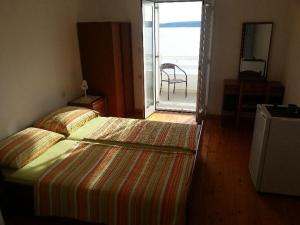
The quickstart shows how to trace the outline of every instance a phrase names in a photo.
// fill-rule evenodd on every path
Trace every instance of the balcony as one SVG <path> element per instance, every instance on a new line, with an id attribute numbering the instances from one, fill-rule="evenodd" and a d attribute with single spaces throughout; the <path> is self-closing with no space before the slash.
<path id="1" fill-rule="evenodd" d="M 198 75 L 198 56 L 165 56 L 163 55 L 159 57 L 158 69 L 162 63 L 172 63 L 177 65 L 187 73 L 187 97 L 185 97 L 185 83 L 180 83 L 176 85 L 175 93 L 173 93 L 173 85 L 170 85 L 170 97 L 168 101 L 168 83 L 163 81 L 162 86 L 162 90 L 159 94 L 159 88 L 157 88 L 156 108 L 159 110 L 165 110 L 184 111 L 195 112 L 196 110 L 197 87 Z M 161 76 L 159 68 L 157 74 L 157 87 L 160 87 Z M 177 78 L 184 77 L 182 72 L 178 71 Z"/>

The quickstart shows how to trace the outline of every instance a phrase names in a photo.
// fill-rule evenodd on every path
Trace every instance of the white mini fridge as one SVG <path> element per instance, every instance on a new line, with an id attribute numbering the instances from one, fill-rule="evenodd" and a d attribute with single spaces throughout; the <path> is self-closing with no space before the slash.
<path id="1" fill-rule="evenodd" d="M 254 131 L 251 149 L 249 167 L 252 180 L 256 190 L 260 192 L 273 193 L 289 195 L 300 196 L 300 110 L 291 113 L 286 106 L 276 106 L 258 105 L 256 114 Z"/>

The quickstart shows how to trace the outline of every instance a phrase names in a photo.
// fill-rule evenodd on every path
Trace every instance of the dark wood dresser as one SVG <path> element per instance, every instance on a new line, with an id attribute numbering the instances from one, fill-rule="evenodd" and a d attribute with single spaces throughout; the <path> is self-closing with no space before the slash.
<path id="1" fill-rule="evenodd" d="M 89 88 L 88 93 L 92 95 L 101 95 L 106 96 L 107 102 L 107 116 L 130 117 L 135 114 L 134 105 L 133 76 L 132 57 L 131 34 L 131 28 L 130 23 L 116 22 L 84 22 L 77 25 L 83 77 L 87 81 Z"/>
<path id="2" fill-rule="evenodd" d="M 280 82 L 276 81 L 245 81 L 233 79 L 225 79 L 224 81 L 222 113 L 222 124 L 225 126 L 230 125 L 234 125 L 239 126 L 239 125 L 243 119 L 254 119 L 256 110 L 257 104 L 282 104 L 284 95 L 285 88 Z"/>

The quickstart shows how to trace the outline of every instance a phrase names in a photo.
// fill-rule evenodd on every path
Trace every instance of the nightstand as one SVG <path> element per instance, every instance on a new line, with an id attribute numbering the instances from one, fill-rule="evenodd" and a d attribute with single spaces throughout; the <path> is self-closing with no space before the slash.
<path id="1" fill-rule="evenodd" d="M 96 96 L 88 95 L 87 97 L 83 96 L 79 98 L 75 99 L 68 103 L 69 106 L 75 106 L 89 108 L 98 112 L 99 112 L 100 116 L 104 116 L 107 114 L 106 105 L 106 101 L 105 97 L 100 96 Z"/>

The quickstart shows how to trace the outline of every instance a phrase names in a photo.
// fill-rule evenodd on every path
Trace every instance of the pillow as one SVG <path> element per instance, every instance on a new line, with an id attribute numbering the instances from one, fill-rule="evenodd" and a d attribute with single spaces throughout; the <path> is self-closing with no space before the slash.
<path id="1" fill-rule="evenodd" d="M 69 107 L 64 107 L 52 113 L 38 121 L 33 126 L 58 133 L 60 133 L 68 136 L 72 132 L 76 130 L 82 126 L 87 122 L 92 119 L 98 116 L 98 113 L 90 109 L 86 108 L 77 107 L 71 106 L 67 106 Z"/>
<path id="2" fill-rule="evenodd" d="M 49 148 L 60 140 L 64 138 L 64 136 L 60 134 L 49 131 L 36 128 L 30 127 L 7 138 L 1 141 L 0 142 L 0 166 L 4 166 L 17 169 L 23 167 L 31 161 L 36 158 L 43 153 Z"/>

